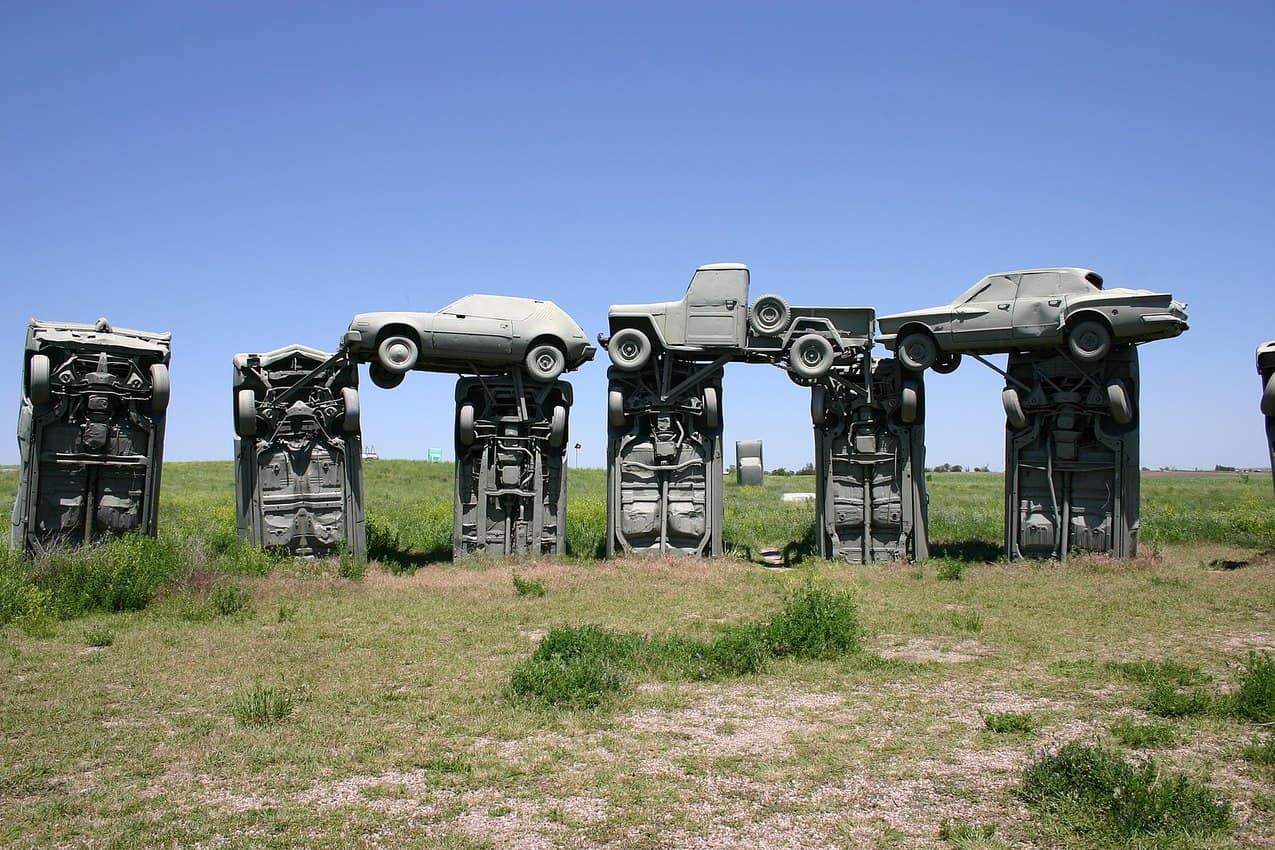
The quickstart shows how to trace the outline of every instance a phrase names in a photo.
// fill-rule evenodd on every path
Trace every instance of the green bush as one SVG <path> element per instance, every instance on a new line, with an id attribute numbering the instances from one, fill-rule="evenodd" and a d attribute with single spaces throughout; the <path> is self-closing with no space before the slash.
<path id="1" fill-rule="evenodd" d="M 1142 724 L 1128 718 L 1123 718 L 1111 726 L 1111 734 L 1124 746 L 1136 749 L 1163 747 L 1171 744 L 1177 739 L 1172 725 L 1157 723 Z"/>
<path id="2" fill-rule="evenodd" d="M 633 656 L 643 639 L 638 636 L 611 632 L 594 625 L 552 629 L 529 658 L 515 666 L 511 676 L 510 691 L 516 696 L 533 698 L 547 704 L 571 708 L 590 708 L 598 706 L 606 696 L 621 691 L 629 681 L 627 671 Z"/>
<path id="3" fill-rule="evenodd" d="M 520 596 L 537 598 L 545 596 L 547 591 L 542 581 L 537 580 L 525 579 L 514 573 L 512 577 L 512 581 L 515 592 Z"/>
<path id="4" fill-rule="evenodd" d="M 1245 747 L 1242 752 L 1243 757 L 1252 764 L 1264 767 L 1275 767 L 1275 737 L 1270 737 L 1264 742 L 1255 740 Z"/>
<path id="5" fill-rule="evenodd" d="M 97 547 L 53 552 L 33 563 L 32 572 L 36 585 L 47 592 L 52 612 L 64 619 L 92 612 L 139 610 L 149 604 L 159 591 L 175 582 L 184 573 L 184 563 L 176 544 L 167 540 L 156 540 L 140 535 L 125 535 Z"/>
<path id="6" fill-rule="evenodd" d="M 1163 774 L 1152 759 L 1136 765 L 1102 749 L 1072 741 L 1056 753 L 1044 755 L 1026 769 L 1019 793 L 1032 808 L 1077 834 L 1100 841 L 1141 841 L 1140 846 L 1158 846 L 1185 837 L 1203 838 L 1234 828 L 1229 805 L 1215 798 L 1211 788 L 1182 774 Z"/>
<path id="7" fill-rule="evenodd" d="M 1143 660 L 1130 662 L 1107 662 L 1103 668 L 1138 683 L 1152 685 L 1160 683 L 1166 683 L 1182 687 L 1187 687 L 1204 684 L 1209 681 L 1209 677 L 1197 667 L 1170 660 L 1162 661 Z"/>
<path id="8" fill-rule="evenodd" d="M 48 592 L 36 585 L 29 564 L 17 554 L 5 549 L 0 551 L 0 626 L 15 621 L 39 616 L 47 612 L 50 600 Z"/>
<path id="9" fill-rule="evenodd" d="M 790 594 L 783 609 L 766 623 L 764 634 L 774 657 L 792 656 L 809 659 L 829 659 L 861 650 L 862 632 L 853 595 L 848 591 L 834 592 L 809 583 L 803 589 Z"/>
<path id="10" fill-rule="evenodd" d="M 221 617 L 230 616 L 245 610 L 251 602 L 252 595 L 250 589 L 232 582 L 219 582 L 208 595 L 208 604 L 212 611 Z"/>
<path id="11" fill-rule="evenodd" d="M 961 580 L 968 565 L 963 561 L 952 558 L 945 558 L 941 559 L 935 559 L 934 562 L 937 566 L 937 576 L 940 580 L 947 581 L 957 581 Z"/>
<path id="12" fill-rule="evenodd" d="M 984 715 L 984 725 L 987 730 L 997 734 L 1030 733 L 1036 729 L 1037 723 L 1033 715 L 1027 712 L 1019 712 L 1008 711 Z"/>
<path id="13" fill-rule="evenodd" d="M 1238 688 L 1232 696 L 1230 708 L 1235 715 L 1254 722 L 1263 723 L 1275 723 L 1275 658 L 1268 652 L 1258 653 L 1250 651 L 1244 670 L 1240 674 Z"/>
<path id="14" fill-rule="evenodd" d="M 353 556 L 343 549 L 340 553 L 338 559 L 337 572 L 339 577 L 352 581 L 361 581 L 366 576 L 367 564 L 366 559 Z"/>
<path id="15" fill-rule="evenodd" d="M 1149 691 L 1144 706 L 1152 714 L 1163 717 L 1173 718 L 1205 714 L 1214 709 L 1216 700 L 1212 694 L 1202 689 L 1195 689 L 1184 691 L 1179 689 L 1169 682 L 1161 681 L 1155 683 Z"/>
<path id="16" fill-rule="evenodd" d="M 98 648 L 108 647 L 112 645 L 114 641 L 114 634 L 110 629 L 104 626 L 94 626 L 85 630 L 84 635 L 84 639 L 87 646 Z"/>

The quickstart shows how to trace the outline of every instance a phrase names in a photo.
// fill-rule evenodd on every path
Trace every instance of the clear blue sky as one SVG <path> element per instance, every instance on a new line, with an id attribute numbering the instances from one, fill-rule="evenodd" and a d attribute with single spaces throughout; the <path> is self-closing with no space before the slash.
<path id="1" fill-rule="evenodd" d="M 231 448 L 230 357 L 298 342 L 331 349 L 356 311 L 431 310 L 472 291 L 552 298 L 596 335 L 611 302 L 678 298 L 697 264 L 738 259 L 752 266 L 754 293 L 778 292 L 794 303 L 872 305 L 883 313 L 945 303 L 985 273 L 1032 266 L 1077 265 L 1098 269 L 1111 285 L 1163 289 L 1190 303 L 1191 332 L 1142 348 L 1144 465 L 1266 464 L 1253 348 L 1275 335 L 1274 3 L 1208 3 L 612 4 L 14 3 L 0 14 L 0 272 L 4 283 L 0 391 L 16 418 L 26 318 L 88 322 L 103 314 L 119 325 L 174 332 L 168 459 L 229 458 Z M 1004 466 L 999 377 L 968 362 L 956 374 L 929 378 L 929 461 Z M 768 465 L 799 466 L 812 456 L 806 393 L 770 367 L 730 367 L 724 395 L 728 440 L 764 438 Z M 392 393 L 363 382 L 365 438 L 385 456 L 420 457 L 433 445 L 451 454 L 453 377 L 415 373 Z M 584 466 L 604 464 L 605 354 L 577 375 L 573 432 Z M 0 443 L 0 463 L 17 461 L 13 439 Z"/>

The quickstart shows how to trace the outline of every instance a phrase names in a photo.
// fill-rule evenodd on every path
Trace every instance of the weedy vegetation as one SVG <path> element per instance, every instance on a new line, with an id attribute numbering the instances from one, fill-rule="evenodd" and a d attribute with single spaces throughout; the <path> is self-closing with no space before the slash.
<path id="1" fill-rule="evenodd" d="M 1036 718 L 1030 712 L 1021 712 L 1008 711 L 984 714 L 984 726 L 988 731 L 998 734 L 1028 734 L 1034 732 L 1038 725 Z"/>
<path id="2" fill-rule="evenodd" d="M 1144 749 L 1166 747 L 1177 741 L 1177 735 L 1172 725 L 1161 723 L 1140 723 L 1128 718 L 1122 718 L 1112 725 L 1110 731 L 1113 737 L 1123 745 L 1133 749 Z"/>

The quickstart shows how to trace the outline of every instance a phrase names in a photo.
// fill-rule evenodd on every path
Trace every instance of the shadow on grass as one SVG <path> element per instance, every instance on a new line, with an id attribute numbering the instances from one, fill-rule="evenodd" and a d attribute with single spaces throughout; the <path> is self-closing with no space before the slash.
<path id="1" fill-rule="evenodd" d="M 997 561 L 1003 554 L 1003 549 L 1001 545 L 982 540 L 965 540 L 930 543 L 930 557 L 963 561 L 969 563 L 985 563 Z"/>

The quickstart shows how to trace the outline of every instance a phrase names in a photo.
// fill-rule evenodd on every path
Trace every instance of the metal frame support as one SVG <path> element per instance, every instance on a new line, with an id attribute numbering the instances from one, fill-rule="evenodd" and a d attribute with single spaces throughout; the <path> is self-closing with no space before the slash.
<path id="1" fill-rule="evenodd" d="M 571 385 L 561 380 L 545 384 L 528 381 L 517 369 L 504 374 L 463 377 L 456 382 L 456 449 L 453 551 L 456 560 L 475 554 L 498 555 L 556 555 L 565 553 L 568 417 L 573 398 Z"/>

